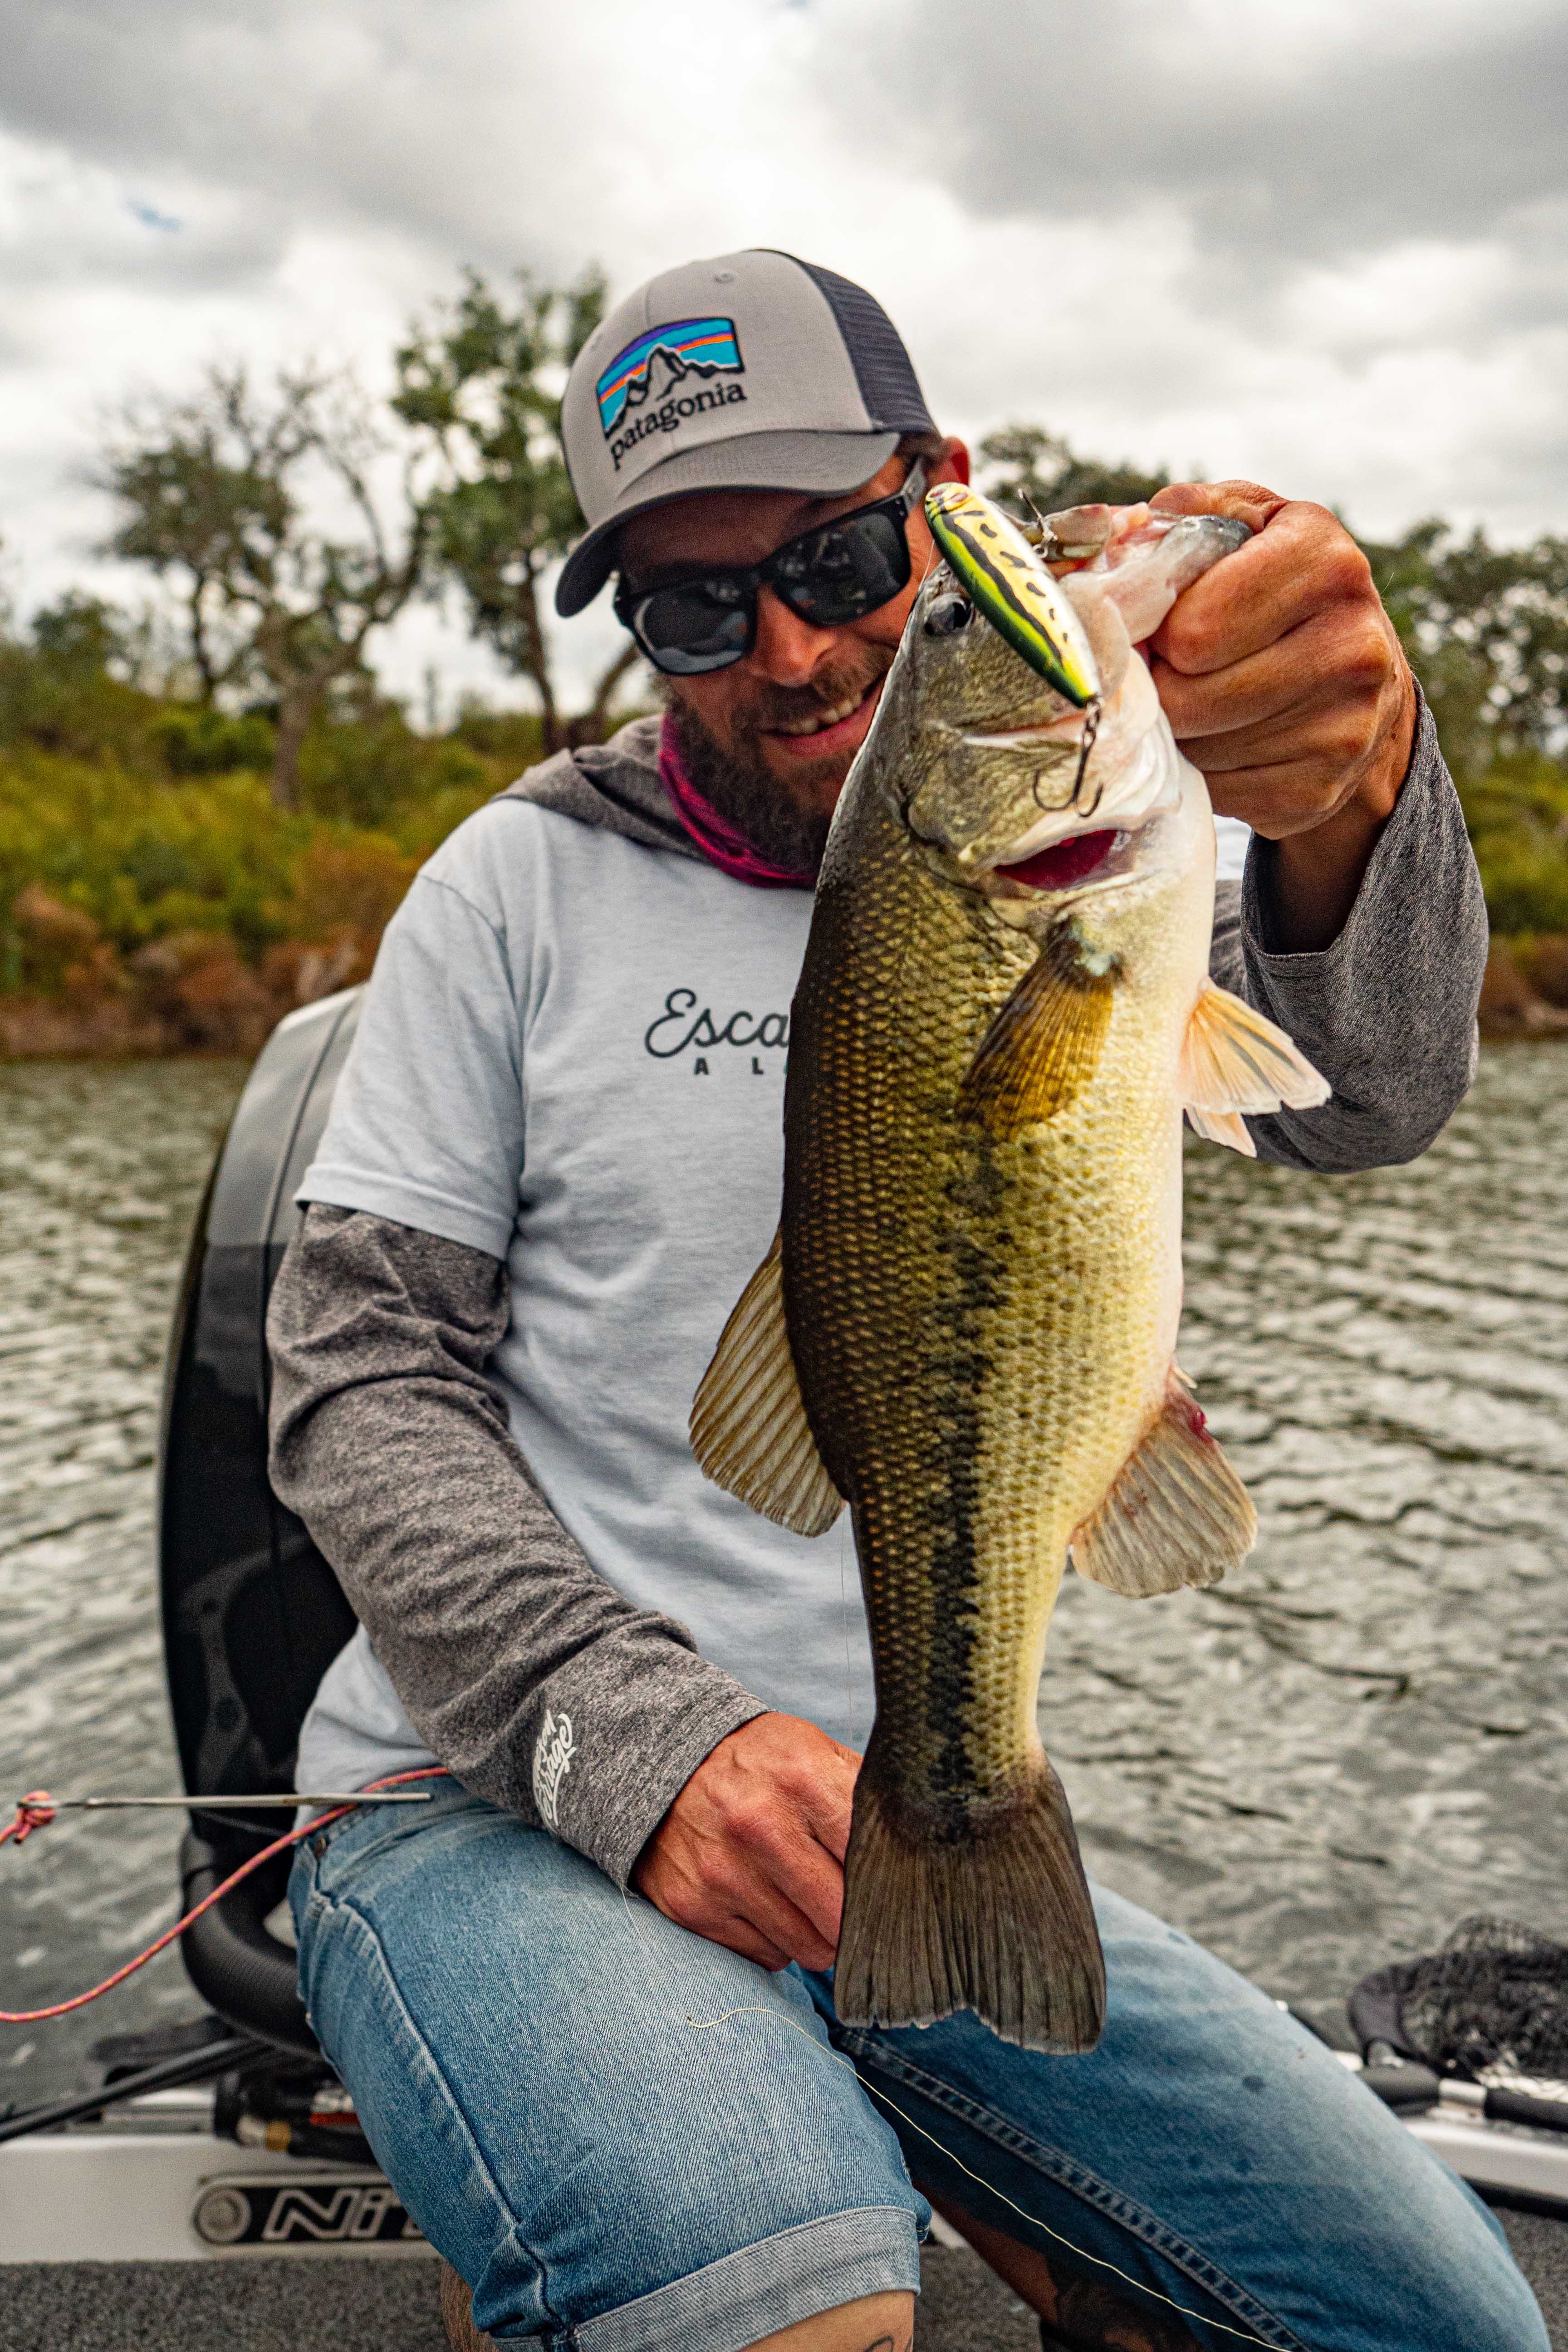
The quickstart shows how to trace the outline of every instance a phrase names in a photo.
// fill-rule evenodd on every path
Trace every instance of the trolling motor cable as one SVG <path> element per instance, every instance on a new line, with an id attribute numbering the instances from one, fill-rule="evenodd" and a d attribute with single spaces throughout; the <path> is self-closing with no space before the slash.
<path id="1" fill-rule="evenodd" d="M 144 1949 L 95 1987 L 62 2002 L 28 2011 L 0 2011 L 0 2024 L 32 2024 L 49 2021 L 86 2007 L 127 1979 L 169 1947 L 199 1918 L 265 1863 L 366 1803 L 431 1802 L 431 1791 L 395 1796 L 384 1794 L 414 1780 L 450 1777 L 444 1768 L 432 1766 L 385 1778 L 357 1792 L 338 1794 L 324 1800 L 310 1793 L 224 1798 L 222 1805 L 256 1804 L 276 1807 L 326 1802 L 332 1807 L 268 1843 L 237 1868 L 194 1907 Z M 0 1832 L 0 1843 L 22 1844 L 35 1830 L 45 1828 L 64 1810 L 121 1809 L 141 1805 L 171 1806 L 201 1812 L 214 1810 L 204 1801 L 180 1798 L 52 1800 L 46 1791 L 35 1791 L 20 1800 L 14 1821 Z"/>

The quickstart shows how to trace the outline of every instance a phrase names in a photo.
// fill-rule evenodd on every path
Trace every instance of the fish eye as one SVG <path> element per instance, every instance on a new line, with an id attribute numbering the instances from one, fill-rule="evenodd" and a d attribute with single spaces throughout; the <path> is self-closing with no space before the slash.
<path id="1" fill-rule="evenodd" d="M 925 619 L 923 628 L 926 635 L 939 637 L 955 635 L 967 627 L 973 615 L 973 606 L 968 598 L 958 593 L 948 593 L 934 599 Z"/>

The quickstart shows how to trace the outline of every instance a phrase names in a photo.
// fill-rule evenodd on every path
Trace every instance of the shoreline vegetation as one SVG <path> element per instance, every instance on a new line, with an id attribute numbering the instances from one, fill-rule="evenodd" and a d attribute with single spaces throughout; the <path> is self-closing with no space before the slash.
<path id="1" fill-rule="evenodd" d="M 450 830 L 541 754 L 539 722 L 527 713 L 465 713 L 447 734 L 417 735 L 396 708 L 372 698 L 356 716 L 335 718 L 307 737 L 300 757 L 303 809 L 279 811 L 268 790 L 265 719 L 226 720 L 100 677 L 68 716 L 50 719 L 51 744 L 0 740 L 0 1058 L 139 1056 L 192 1053 L 253 1055 L 285 1013 L 367 977 L 381 933 L 418 867 Z M 5 716 L 6 648 L 0 647 L 0 728 Z"/>
<path id="2" fill-rule="evenodd" d="M 538 716 L 468 708 L 444 733 L 421 733 L 366 681 L 351 708 L 327 712 L 303 740 L 297 808 L 279 809 L 268 786 L 271 728 L 264 712 L 230 716 L 117 680 L 106 667 L 0 641 L 0 1059 L 255 1054 L 276 1022 L 290 1010 L 367 977 L 382 930 L 420 865 L 455 826 L 545 751 Z M 1481 1001 L 1482 1036 L 1502 1041 L 1568 1034 L 1568 770 L 1540 753 L 1493 761 L 1473 782 L 1452 759 L 1486 887 L 1494 935 Z"/>
<path id="3" fill-rule="evenodd" d="M 210 366 L 186 395 L 130 405 L 106 437 L 94 475 L 115 520 L 102 551 L 142 567 L 152 594 L 139 616 L 79 590 L 21 623 L 0 606 L 0 1058 L 255 1053 L 279 1017 L 368 974 L 381 933 L 419 866 L 459 822 L 542 755 L 604 738 L 652 696 L 628 640 L 572 712 L 565 706 L 545 608 L 550 572 L 583 528 L 560 445 L 560 396 L 568 367 L 605 311 L 606 286 L 592 268 L 565 289 L 523 279 L 498 293 L 476 272 L 395 351 L 388 397 L 304 365 L 259 383 L 234 367 Z M 1428 520 L 1394 542 L 1361 544 L 1436 718 L 1481 870 L 1494 940 L 1480 1010 L 1485 1036 L 1531 1038 L 1568 1033 L 1568 539 L 1504 550 Z M 528 698 L 524 710 L 466 706 L 443 728 L 432 675 L 423 730 L 378 685 L 366 646 L 415 597 L 447 598 Z M 1147 499 L 1168 476 L 1081 457 L 1041 426 L 1013 424 L 980 442 L 976 480 L 1016 512 Z"/>

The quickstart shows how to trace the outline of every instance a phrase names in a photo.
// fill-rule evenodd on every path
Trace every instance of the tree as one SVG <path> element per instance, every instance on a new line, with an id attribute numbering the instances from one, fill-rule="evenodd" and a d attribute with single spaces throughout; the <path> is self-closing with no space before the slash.
<path id="1" fill-rule="evenodd" d="M 277 711 L 272 795 L 281 808 L 296 804 L 300 751 L 309 727 L 340 682 L 363 671 L 366 637 L 402 611 L 426 578 L 431 524 L 430 487 L 420 476 L 430 436 L 405 436 L 395 489 L 379 486 L 392 447 L 351 376 L 281 368 L 265 392 L 254 388 L 243 366 L 212 365 L 195 395 L 128 411 L 106 448 L 98 479 L 119 504 L 121 519 L 105 551 L 180 581 L 188 656 L 207 704 L 225 688 L 265 688 Z M 334 517 L 335 530 L 313 519 L 323 510 Z"/>
<path id="2" fill-rule="evenodd" d="M 432 508 L 435 558 L 465 597 L 473 628 L 538 695 L 544 751 L 602 739 L 608 729 L 616 688 L 639 657 L 630 643 L 608 665 L 595 684 L 586 710 L 563 716 L 542 604 L 544 577 L 585 527 L 568 474 L 561 436 L 561 397 L 566 373 L 604 314 L 606 289 L 602 274 L 591 268 L 570 289 L 553 289 L 520 275 L 518 298 L 510 307 L 476 270 L 468 272 L 460 297 L 434 326 L 416 325 L 396 358 L 398 387 L 393 405 L 407 425 L 436 436 L 449 471 Z"/>
<path id="3" fill-rule="evenodd" d="M 1076 455 L 1065 439 L 1039 426 L 1011 424 L 984 437 L 978 447 L 977 484 L 989 495 L 1022 515 L 1047 514 L 1087 503 L 1133 504 L 1151 499 L 1169 479 L 1168 474 L 1148 474 L 1128 463 L 1114 465 Z"/>
<path id="4" fill-rule="evenodd" d="M 1379 589 L 1437 719 L 1447 757 L 1458 772 L 1477 774 L 1496 761 L 1532 752 L 1561 755 L 1568 734 L 1568 540 L 1547 536 L 1522 549 L 1495 549 L 1479 527 L 1461 541 L 1439 520 L 1420 523 L 1395 543 L 1362 542 Z"/>
<path id="5" fill-rule="evenodd" d="M 30 632 L 37 655 L 65 677 L 93 679 L 127 665 L 129 633 L 124 614 L 105 600 L 82 591 L 68 590 L 50 606 L 41 607 L 33 616 Z"/>

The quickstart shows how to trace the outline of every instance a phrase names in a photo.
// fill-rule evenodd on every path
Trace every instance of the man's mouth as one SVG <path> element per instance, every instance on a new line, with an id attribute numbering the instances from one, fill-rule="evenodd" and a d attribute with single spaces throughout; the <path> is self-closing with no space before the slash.
<path id="1" fill-rule="evenodd" d="M 781 742 L 789 755 L 819 758 L 858 744 L 868 728 L 884 679 L 879 677 L 868 686 L 827 708 L 795 720 L 762 730 L 769 739 Z"/>

